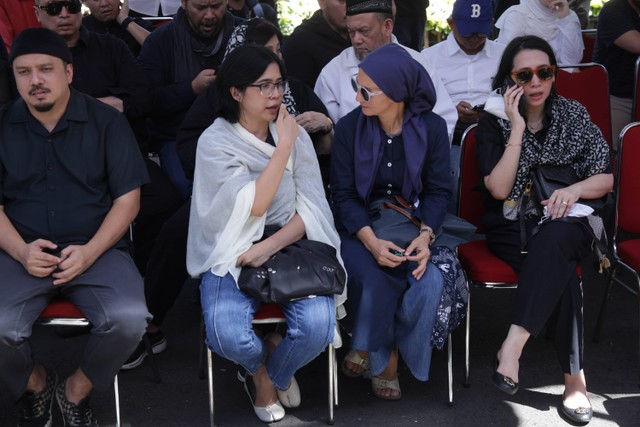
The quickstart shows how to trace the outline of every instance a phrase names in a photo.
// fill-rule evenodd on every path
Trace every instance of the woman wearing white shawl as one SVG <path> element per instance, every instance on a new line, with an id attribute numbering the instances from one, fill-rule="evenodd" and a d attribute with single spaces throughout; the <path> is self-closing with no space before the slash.
<path id="1" fill-rule="evenodd" d="M 495 41 L 506 45 L 516 37 L 527 35 L 535 35 L 545 40 L 551 45 L 560 66 L 580 64 L 583 55 L 584 45 L 582 38 L 580 22 L 575 12 L 569 9 L 568 0 L 521 0 L 520 4 L 512 6 L 501 15 L 495 25 L 500 31 L 499 36 Z"/>
<path id="2" fill-rule="evenodd" d="M 265 342 L 253 332 L 251 322 L 254 312 L 261 303 L 238 289 L 237 282 L 242 266 L 257 267 L 279 250 L 303 237 L 329 244 L 339 251 L 339 240 L 323 189 L 314 148 L 308 135 L 287 112 L 281 101 L 286 80 L 284 66 L 275 54 L 262 46 L 246 45 L 238 48 L 227 57 L 218 72 L 217 83 L 221 116 L 200 137 L 197 150 L 187 252 L 187 267 L 193 277 L 202 277 L 201 294 L 208 344 L 216 353 L 243 366 L 249 374 L 244 383 L 258 418 L 265 422 L 277 421 L 284 416 L 283 406 L 294 407 L 300 404 L 299 388 L 293 377 L 295 371 L 315 358 L 333 339 L 336 315 L 333 296 L 324 296 L 282 303 L 281 307 L 287 319 L 287 333 L 280 343 L 280 337 L 272 337 Z M 275 234 L 261 241 L 265 226 L 281 227 Z M 335 296 L 335 306 L 341 306 L 345 294 Z"/>

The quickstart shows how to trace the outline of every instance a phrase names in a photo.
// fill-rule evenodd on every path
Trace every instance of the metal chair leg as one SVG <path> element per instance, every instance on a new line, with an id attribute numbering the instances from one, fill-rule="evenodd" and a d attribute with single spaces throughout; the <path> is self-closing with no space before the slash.
<path id="1" fill-rule="evenodd" d="M 470 375 L 470 323 L 471 301 L 471 294 L 469 290 L 467 309 L 466 318 L 465 343 L 465 376 L 464 387 L 469 387 L 470 385 L 469 379 Z"/>
<path id="2" fill-rule="evenodd" d="M 453 344 L 452 339 L 452 335 L 453 334 L 449 333 L 448 340 L 448 359 L 447 363 L 448 369 L 448 404 L 451 408 L 454 404 L 453 389 L 453 372 L 452 349 Z"/>
<path id="3" fill-rule="evenodd" d="M 334 403 L 335 383 L 336 379 L 334 371 L 335 371 L 335 351 L 334 347 L 332 343 L 330 343 L 327 349 L 328 353 L 328 376 L 329 394 L 328 398 L 329 416 L 329 424 L 332 425 L 334 424 Z"/>
<path id="4" fill-rule="evenodd" d="M 214 394 L 213 371 L 213 358 L 211 350 L 207 347 L 207 354 L 208 376 L 208 385 L 209 403 L 210 423 L 210 427 L 215 427 L 214 420 Z"/>
<path id="5" fill-rule="evenodd" d="M 204 320 L 201 320 L 200 329 L 200 345 L 199 358 L 199 362 L 198 379 L 205 379 L 205 364 L 206 364 L 205 360 L 207 356 L 207 347 L 205 343 L 206 335 L 204 323 Z"/>
<path id="6" fill-rule="evenodd" d="M 605 314 L 608 303 L 610 292 L 611 287 L 615 279 L 615 276 L 617 272 L 617 265 L 614 265 L 610 274 L 609 279 L 606 284 L 603 298 L 598 314 L 596 322 L 595 330 L 592 339 L 592 341 L 596 343 L 599 342 L 600 337 Z"/>
<path id="7" fill-rule="evenodd" d="M 114 378 L 114 384 L 113 382 L 114 388 L 115 405 L 116 411 L 116 427 L 121 427 L 120 407 L 119 390 L 118 382 L 118 378 L 117 374 Z"/>

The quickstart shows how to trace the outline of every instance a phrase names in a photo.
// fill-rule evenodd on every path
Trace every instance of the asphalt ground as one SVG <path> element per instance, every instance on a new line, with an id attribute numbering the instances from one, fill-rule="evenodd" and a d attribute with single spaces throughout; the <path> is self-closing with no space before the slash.
<path id="1" fill-rule="evenodd" d="M 401 363 L 399 372 L 403 398 L 396 402 L 381 401 L 371 394 L 369 380 L 351 379 L 339 374 L 339 405 L 335 410 L 335 426 L 571 426 L 560 415 L 562 373 L 556 360 L 552 344 L 542 336 L 530 340 L 521 359 L 520 390 L 514 397 L 504 394 L 491 383 L 492 361 L 508 329 L 514 290 L 493 290 L 472 288 L 472 299 L 470 387 L 464 387 L 464 327 L 459 327 L 454 336 L 454 407 L 447 406 L 447 375 L 446 352 L 434 352 L 430 380 L 425 383 L 415 380 Z M 168 350 L 156 356 L 163 382 L 155 384 L 148 359 L 142 366 L 119 374 L 123 426 L 148 427 L 209 426 L 207 380 L 199 379 L 200 331 L 200 312 L 195 284 L 188 282 L 163 326 L 168 342 Z M 619 286 L 613 288 L 601 339 L 597 344 L 591 340 L 604 290 L 603 280 L 596 277 L 584 277 L 585 369 L 594 415 L 590 426 L 640 426 L 640 399 L 638 353 L 638 299 Z M 285 418 L 274 426 L 327 426 L 328 415 L 327 396 L 328 391 L 327 354 L 323 354 L 296 374 L 302 392 L 302 406 L 288 411 Z M 216 426 L 264 426 L 255 416 L 241 383 L 237 381 L 233 364 L 216 356 L 214 362 Z M 32 341 L 36 359 L 57 370 L 61 377 L 70 374 L 77 365 L 86 337 L 61 338 L 50 328 L 36 327 Z M 114 393 L 110 390 L 92 395 L 92 406 L 101 426 L 115 426 Z M 5 388 L 0 388 L 0 427 L 17 425 L 13 404 Z M 54 406 L 54 427 L 62 425 L 58 409 Z M 338 361 L 342 361 L 347 345 L 338 351 Z"/>

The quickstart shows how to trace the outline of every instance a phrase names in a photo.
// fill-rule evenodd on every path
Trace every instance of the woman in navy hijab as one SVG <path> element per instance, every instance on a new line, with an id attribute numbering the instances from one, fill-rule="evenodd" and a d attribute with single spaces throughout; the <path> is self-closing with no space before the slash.
<path id="1" fill-rule="evenodd" d="M 352 81 L 359 106 L 337 123 L 332 150 L 331 191 L 336 222 L 342 241 L 342 256 L 349 275 L 346 328 L 352 334 L 351 349 L 342 364 L 342 372 L 355 378 L 370 370 L 373 394 L 381 399 L 398 400 L 401 396 L 397 373 L 398 351 L 416 379 L 427 381 L 432 349 L 434 325 L 447 277 L 444 270 L 456 270 L 458 265 L 451 252 L 431 245 L 443 220 L 451 193 L 449 165 L 449 143 L 445 120 L 431 111 L 436 99 L 433 83 L 425 69 L 400 46 L 392 43 L 379 48 L 365 57 Z M 409 242 L 377 236 L 374 230 L 382 202 L 394 199 L 399 195 L 415 207 L 414 217 L 420 222 Z"/>

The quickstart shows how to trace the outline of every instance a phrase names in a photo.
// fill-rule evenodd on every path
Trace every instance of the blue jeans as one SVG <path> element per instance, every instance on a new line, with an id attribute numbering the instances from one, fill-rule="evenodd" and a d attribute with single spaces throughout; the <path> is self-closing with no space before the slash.
<path id="1" fill-rule="evenodd" d="M 268 375 L 276 388 L 282 390 L 287 389 L 295 372 L 312 360 L 324 350 L 332 340 L 335 327 L 335 311 L 333 297 L 324 296 L 293 301 L 279 304 L 286 318 L 287 328 L 286 336 L 269 357 L 266 343 L 254 333 L 252 324 L 253 316 L 261 302 L 239 290 L 232 276 L 228 274 L 223 277 L 217 276 L 209 271 L 203 276 L 200 288 L 207 338 L 207 345 L 217 354 L 242 366 L 252 375 L 256 373 L 261 364 L 265 364 Z"/>
<path id="2" fill-rule="evenodd" d="M 390 324 L 385 334 L 384 344 L 377 350 L 369 352 L 371 371 L 372 375 L 380 375 L 388 363 L 391 352 L 396 344 L 404 361 L 414 376 L 419 380 L 424 381 L 428 380 L 432 353 L 431 336 L 435 322 L 436 314 L 441 298 L 444 285 L 444 278 L 436 266 L 430 263 L 420 280 L 416 280 L 411 274 L 416 265 L 413 261 L 408 268 L 407 279 L 409 286 L 402 296 L 397 309 L 394 323 Z"/>

